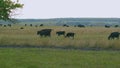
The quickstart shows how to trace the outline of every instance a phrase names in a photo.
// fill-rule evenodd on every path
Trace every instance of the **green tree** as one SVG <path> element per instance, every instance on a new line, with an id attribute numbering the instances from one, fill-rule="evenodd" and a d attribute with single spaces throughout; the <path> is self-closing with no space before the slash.
<path id="1" fill-rule="evenodd" d="M 13 21 L 13 18 L 12 20 L 11 15 L 15 13 L 14 11 L 16 10 L 14 9 L 21 8 L 23 7 L 23 4 L 19 3 L 19 0 L 15 1 L 9 0 L 0 0 L 0 20 L 9 21 Z"/>

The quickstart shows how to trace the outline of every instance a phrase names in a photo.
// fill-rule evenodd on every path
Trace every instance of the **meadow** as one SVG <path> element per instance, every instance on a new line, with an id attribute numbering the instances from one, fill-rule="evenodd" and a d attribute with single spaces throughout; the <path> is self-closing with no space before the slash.
<path id="1" fill-rule="evenodd" d="M 26 26 L 14 25 L 11 27 L 5 27 L 1 26 L 0 29 L 0 68 L 118 68 L 120 67 L 119 62 L 120 64 L 120 58 L 119 60 L 120 54 L 120 50 L 119 52 L 120 46 L 120 40 L 114 39 L 116 40 L 108 40 L 107 38 L 111 32 L 120 31 L 120 29 L 118 28 L 114 28 L 94 27 L 88 27 L 84 28 L 72 27 L 52 26 L 34 27 Z M 63 30 L 67 32 L 72 32 L 76 33 L 74 39 L 68 38 L 64 38 L 64 36 L 59 36 L 59 38 L 56 34 L 56 31 L 60 31 Z M 53 29 L 52 32 L 51 37 L 41 37 L 35 33 L 38 32 L 36 31 L 43 29 L 48 29 L 46 28 Z M 25 29 L 20 29 L 22 27 Z"/>
<path id="2" fill-rule="evenodd" d="M 116 31 L 120 32 L 120 28 L 116 28 L 112 27 L 111 28 L 99 27 L 89 27 L 83 28 L 75 27 L 69 26 L 71 27 L 55 26 L 45 26 L 39 27 L 31 26 L 33 27 L 28 26 L 24 27 L 26 26 L 14 25 L 11 27 L 0 27 L 0 46 L 35 46 L 50 47 L 73 48 L 86 48 L 90 49 L 88 48 L 99 49 L 112 49 L 119 50 L 120 48 L 120 42 L 119 42 L 120 40 L 114 39 L 116 40 L 108 40 L 108 37 L 111 32 L 115 32 Z M 75 33 L 75 37 L 74 39 L 70 38 L 66 38 L 63 36 L 58 36 L 56 35 L 56 31 L 62 31 L 60 30 L 68 32 L 73 32 Z M 53 29 L 51 33 L 51 37 L 40 37 L 38 34 L 37 36 L 37 31 L 43 29 L 48 29 L 46 28 Z M 22 27 L 25 29 L 20 29 Z"/>

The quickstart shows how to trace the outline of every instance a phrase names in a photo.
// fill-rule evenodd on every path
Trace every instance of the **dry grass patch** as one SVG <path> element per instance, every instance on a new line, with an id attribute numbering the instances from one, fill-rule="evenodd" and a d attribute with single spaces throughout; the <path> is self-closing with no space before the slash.
<path id="1" fill-rule="evenodd" d="M 96 27 L 88 27 L 84 28 L 72 27 L 53 26 L 34 27 L 30 27 L 28 26 L 23 28 L 25 29 L 20 29 L 21 26 L 12 26 L 11 28 L 9 27 L 0 27 L 0 45 L 18 45 L 25 46 L 23 45 L 36 46 L 49 46 L 66 47 L 71 47 L 76 48 L 76 47 L 80 48 L 85 47 L 94 47 L 103 48 L 108 49 L 106 48 L 120 49 L 120 42 L 119 42 L 120 40 L 108 40 L 107 38 L 111 32 L 113 32 L 118 31 L 119 33 L 120 29 L 118 28 L 112 28 Z M 46 29 L 48 28 L 53 29 L 52 34 L 51 32 L 52 36 L 50 37 L 41 37 L 36 34 L 37 31 L 42 29 Z M 56 35 L 56 31 L 62 31 L 60 30 L 68 32 L 73 32 L 75 33 L 75 37 L 74 39 L 68 38 L 64 38 L 64 36 L 58 36 Z"/>

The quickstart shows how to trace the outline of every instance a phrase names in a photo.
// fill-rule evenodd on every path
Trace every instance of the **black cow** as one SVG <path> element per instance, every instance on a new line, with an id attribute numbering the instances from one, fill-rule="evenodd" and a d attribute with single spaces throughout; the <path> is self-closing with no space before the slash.
<path id="1" fill-rule="evenodd" d="M 40 24 L 40 26 L 43 26 L 43 24 Z"/>
<path id="2" fill-rule="evenodd" d="M 10 27 L 13 25 L 9 24 L 7 25 Z"/>
<path id="3" fill-rule="evenodd" d="M 7 25 L 4 25 L 5 28 Z"/>
<path id="4" fill-rule="evenodd" d="M 105 28 L 110 28 L 110 25 L 105 25 Z"/>
<path id="5" fill-rule="evenodd" d="M 24 25 L 27 26 L 27 24 Z"/>
<path id="6" fill-rule="evenodd" d="M 70 38 L 71 36 L 74 40 L 74 37 L 75 33 L 71 32 L 70 32 L 66 34 L 65 38 L 68 37 Z"/>
<path id="7" fill-rule="evenodd" d="M 57 31 L 56 33 L 58 36 L 63 35 L 65 36 L 65 31 Z"/>
<path id="8" fill-rule="evenodd" d="M 51 33 L 52 29 L 42 29 L 44 30 L 37 31 L 37 35 L 43 36 L 47 37 L 46 36 L 50 37 L 51 35 Z"/>
<path id="9" fill-rule="evenodd" d="M 34 25 L 30 24 L 31 27 Z"/>
<path id="10" fill-rule="evenodd" d="M 118 32 L 113 32 L 109 35 L 108 40 L 117 38 L 118 39 L 119 39 L 119 35 L 120 33 Z"/>
<path id="11" fill-rule="evenodd" d="M 119 27 L 119 25 L 115 25 L 114 27 Z"/>
<path id="12" fill-rule="evenodd" d="M 69 27 L 69 25 L 65 24 L 64 23 L 63 27 Z"/>
<path id="13" fill-rule="evenodd" d="M 85 25 L 79 24 L 78 27 L 85 27 Z"/>
<path id="14" fill-rule="evenodd" d="M 20 27 L 20 29 L 24 29 L 24 27 Z"/>

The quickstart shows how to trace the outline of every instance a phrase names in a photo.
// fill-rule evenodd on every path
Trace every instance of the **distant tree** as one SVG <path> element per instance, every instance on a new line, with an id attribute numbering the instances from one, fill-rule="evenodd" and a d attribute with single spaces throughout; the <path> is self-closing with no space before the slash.
<path id="1" fill-rule="evenodd" d="M 23 4 L 21 4 L 20 5 L 19 0 L 15 1 L 17 2 L 10 0 L 0 0 L 0 20 L 9 21 L 14 22 L 15 20 L 16 19 L 12 19 L 11 16 L 15 13 L 15 9 L 20 8 L 24 7 L 23 6 Z"/>

